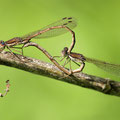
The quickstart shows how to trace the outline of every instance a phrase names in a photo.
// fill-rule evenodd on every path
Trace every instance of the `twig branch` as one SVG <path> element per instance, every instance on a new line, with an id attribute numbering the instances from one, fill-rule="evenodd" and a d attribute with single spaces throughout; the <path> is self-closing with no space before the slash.
<path id="1" fill-rule="evenodd" d="M 17 68 L 23 70 L 36 74 L 37 74 L 49 77 L 54 78 L 54 79 L 66 82 L 80 86 L 88 88 L 93 89 L 100 92 L 111 95 L 120 96 L 120 82 L 118 82 L 102 78 L 94 76 L 81 73 L 76 73 L 72 75 L 69 76 L 64 73 L 64 72 L 59 69 L 54 65 L 49 63 L 44 62 L 40 60 L 35 59 L 27 57 L 23 57 L 22 55 L 17 55 L 22 61 L 19 60 L 19 59 L 9 52 L 5 52 L 0 53 L 0 64 L 3 65 L 4 65 Z"/>
<path id="2" fill-rule="evenodd" d="M 6 82 L 6 90 L 5 88 L 4 93 L 0 93 L 0 97 L 2 97 L 6 96 L 9 91 L 10 84 L 8 79 Z"/>

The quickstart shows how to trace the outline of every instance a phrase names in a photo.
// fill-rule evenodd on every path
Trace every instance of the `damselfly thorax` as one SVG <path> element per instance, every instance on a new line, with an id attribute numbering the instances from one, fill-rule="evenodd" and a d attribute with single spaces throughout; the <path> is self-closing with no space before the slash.
<path id="1" fill-rule="evenodd" d="M 72 52 L 69 54 L 69 58 L 73 61 L 81 63 L 85 62 L 86 59 L 85 58 L 82 54 Z"/>

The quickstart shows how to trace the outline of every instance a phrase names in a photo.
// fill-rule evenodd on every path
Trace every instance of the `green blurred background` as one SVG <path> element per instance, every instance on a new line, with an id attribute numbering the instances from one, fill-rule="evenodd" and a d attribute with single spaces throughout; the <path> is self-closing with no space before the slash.
<path id="1" fill-rule="evenodd" d="M 78 22 L 78 26 L 74 30 L 76 33 L 76 38 L 77 42 L 73 51 L 81 53 L 86 56 L 118 64 L 120 64 L 120 53 L 119 55 L 120 45 L 120 1 L 118 0 L 4 0 L 0 0 L 0 40 L 7 40 L 17 36 L 21 36 L 25 34 L 41 28 L 64 17 L 72 16 L 76 18 Z M 105 95 L 95 91 L 62 82 L 49 78 L 33 74 L 17 69 L 4 66 L 0 66 L 0 90 L 3 90 L 5 84 L 5 80 L 9 79 L 11 83 L 10 93 L 5 97 L 0 99 L 0 119 L 3 120 L 74 120 L 102 120 L 119 120 L 120 102 L 120 98 L 118 97 Z M 64 46 L 69 46 L 71 42 L 71 35 L 69 33 L 56 37 L 48 39 L 32 40 L 38 43 L 44 48 L 49 51 L 53 55 L 59 55 Z M 119 78 L 103 71 L 95 67 L 94 65 L 87 64 L 83 72 L 103 77 L 108 78 L 119 81 Z M 33 47 L 23 49 L 26 56 L 32 57 L 43 60 L 43 61 L 50 62 L 40 51 Z M 73 65 L 73 69 L 74 68 L 78 67 Z"/>

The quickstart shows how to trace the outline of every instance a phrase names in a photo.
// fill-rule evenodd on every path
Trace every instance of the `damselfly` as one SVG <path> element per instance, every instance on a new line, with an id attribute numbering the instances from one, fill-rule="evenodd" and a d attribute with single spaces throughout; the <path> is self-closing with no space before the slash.
<path id="1" fill-rule="evenodd" d="M 4 50 L 5 48 L 5 47 L 9 49 L 11 52 L 12 54 L 13 52 L 12 53 L 11 49 L 16 48 L 21 48 L 22 50 L 22 55 L 23 53 L 23 47 L 26 43 L 31 42 L 29 41 L 33 38 L 37 39 L 41 38 L 45 38 L 52 37 L 60 35 L 69 31 L 70 33 L 71 31 L 72 37 L 72 41 L 73 41 L 69 49 L 70 52 L 73 49 L 75 41 L 75 37 L 74 33 L 71 29 L 75 27 L 76 27 L 77 24 L 75 19 L 71 17 L 64 17 L 66 18 L 62 18 L 62 19 L 47 26 L 41 29 L 30 33 L 21 37 L 15 37 L 9 40 L 4 42 L 2 39 L 0 42 L 0 51 Z M 14 46 L 19 45 L 21 44 L 25 44 L 21 47 L 16 47 Z"/>
<path id="2" fill-rule="evenodd" d="M 74 73 L 81 72 L 85 66 L 85 62 L 93 63 L 93 64 L 102 69 L 108 72 L 116 75 L 120 77 L 120 65 L 116 64 L 113 64 L 98 60 L 86 57 L 83 55 L 78 53 L 72 52 L 68 53 L 68 48 L 66 47 L 62 50 L 61 54 L 62 52 L 62 55 L 63 59 L 61 61 L 65 58 L 66 58 L 65 62 L 63 66 L 64 66 L 69 63 L 70 63 L 71 74 L 72 73 Z M 73 70 L 72 72 L 71 65 L 71 61 L 72 61 L 79 66 L 80 66 L 79 69 Z M 54 56 L 57 57 L 61 57 L 59 56 Z"/>

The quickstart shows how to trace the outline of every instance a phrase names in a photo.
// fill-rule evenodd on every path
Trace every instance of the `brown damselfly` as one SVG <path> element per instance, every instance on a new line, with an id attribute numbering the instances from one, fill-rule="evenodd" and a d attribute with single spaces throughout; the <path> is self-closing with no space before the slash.
<path id="1" fill-rule="evenodd" d="M 120 77 L 120 65 L 118 64 L 113 64 L 98 60 L 86 57 L 83 55 L 78 53 L 72 52 L 68 53 L 68 48 L 66 47 L 62 50 L 61 54 L 62 52 L 62 56 L 54 56 L 57 57 L 63 57 L 61 61 L 65 58 L 66 58 L 65 62 L 63 66 L 64 66 L 69 63 L 70 63 L 70 66 L 71 74 L 74 73 L 80 72 L 84 69 L 85 65 L 85 62 L 93 63 L 93 64 L 102 69 L 106 71 L 107 72 L 114 74 Z M 71 65 L 71 61 L 72 61 L 79 66 L 79 69 L 73 70 L 72 72 Z"/>
<path id="2" fill-rule="evenodd" d="M 62 18 L 62 19 L 47 26 L 41 29 L 30 33 L 21 37 L 15 37 L 9 40 L 4 42 L 2 39 L 0 42 L 0 51 L 5 50 L 3 49 L 8 48 L 11 53 L 15 55 L 11 50 L 11 49 L 18 48 L 22 49 L 22 56 L 23 54 L 23 48 L 26 43 L 30 42 L 31 39 L 36 38 L 34 39 L 47 38 L 52 37 L 60 35 L 69 31 L 72 35 L 72 41 L 73 41 L 69 49 L 69 52 L 73 49 L 75 41 L 75 37 L 74 32 L 70 29 L 74 29 L 72 28 L 76 27 L 77 24 L 75 18 L 71 17 L 64 17 L 66 18 Z M 24 45 L 21 47 L 16 47 L 16 45 L 19 45 L 22 44 Z"/>

